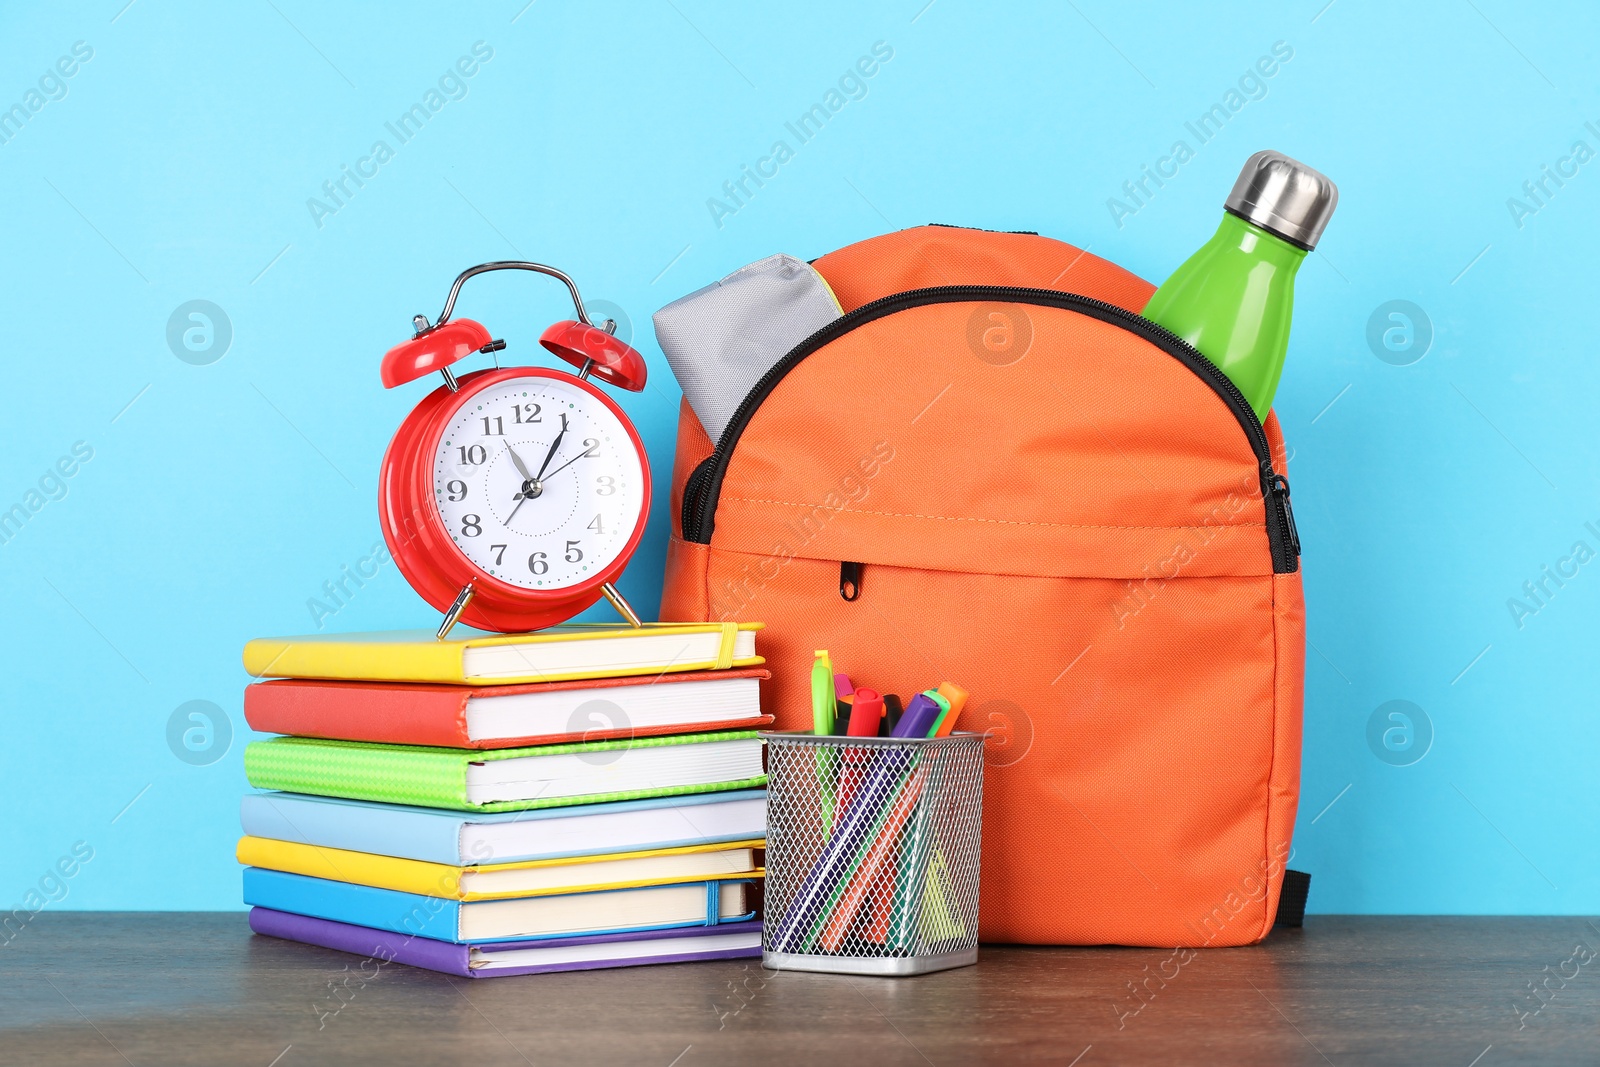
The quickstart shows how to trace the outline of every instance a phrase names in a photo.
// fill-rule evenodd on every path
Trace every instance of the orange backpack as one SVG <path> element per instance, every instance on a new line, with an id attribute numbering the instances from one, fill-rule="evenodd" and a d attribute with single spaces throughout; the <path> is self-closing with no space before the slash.
<path id="1" fill-rule="evenodd" d="M 981 879 L 981 935 L 985 941 L 1052 944 L 1243 945 L 1263 939 L 1277 917 L 1298 798 L 1304 644 L 1302 588 L 1282 440 L 1274 417 L 1261 424 L 1223 374 L 1191 348 L 1139 316 L 1151 285 L 1082 249 L 1035 235 L 928 226 L 865 240 L 814 261 L 846 314 L 793 349 L 750 392 L 715 449 L 686 403 L 681 411 L 672 494 L 673 528 L 660 618 L 678 620 L 760 619 L 771 678 L 763 700 L 781 729 L 809 729 L 809 663 L 818 647 L 862 684 L 905 695 L 947 679 L 971 691 L 960 728 L 988 732 Z"/>

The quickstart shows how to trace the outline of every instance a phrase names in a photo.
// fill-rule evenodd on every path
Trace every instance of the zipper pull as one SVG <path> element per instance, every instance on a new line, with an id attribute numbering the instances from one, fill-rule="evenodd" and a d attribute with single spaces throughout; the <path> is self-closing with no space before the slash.
<path id="1" fill-rule="evenodd" d="M 1290 540 L 1290 546 L 1296 558 L 1301 555 L 1301 544 L 1291 505 L 1289 484 L 1282 474 L 1274 474 L 1269 484 L 1270 490 L 1279 500 L 1285 518 Z"/>
<path id="2" fill-rule="evenodd" d="M 861 578 L 863 566 L 860 562 L 843 561 L 840 565 L 840 578 L 839 589 L 841 597 L 846 601 L 852 602 L 859 598 L 861 587 Z"/>

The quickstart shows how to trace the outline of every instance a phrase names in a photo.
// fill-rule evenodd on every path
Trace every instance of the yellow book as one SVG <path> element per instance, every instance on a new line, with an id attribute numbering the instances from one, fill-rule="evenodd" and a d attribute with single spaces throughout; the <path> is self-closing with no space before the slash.
<path id="1" fill-rule="evenodd" d="M 410 630 L 263 638 L 247 642 L 243 654 L 244 669 L 253 676 L 321 679 L 499 685 L 615 677 L 760 665 L 764 660 L 755 653 L 755 634 L 761 623 L 650 623 L 638 629 L 607 624 L 568 623 L 525 634 L 493 634 L 458 626 L 441 641 L 429 630 Z"/>
<path id="2" fill-rule="evenodd" d="M 461 901 L 493 900 L 696 882 L 739 874 L 762 875 L 754 853 L 766 845 L 762 839 L 570 858 L 461 867 L 245 835 L 239 842 L 235 853 L 241 864 L 323 879 Z"/>

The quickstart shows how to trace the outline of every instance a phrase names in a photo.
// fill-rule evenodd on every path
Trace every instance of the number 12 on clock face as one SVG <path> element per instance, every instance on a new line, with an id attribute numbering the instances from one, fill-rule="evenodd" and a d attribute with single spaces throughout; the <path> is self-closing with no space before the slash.
<path id="1" fill-rule="evenodd" d="M 530 590 L 550 590 L 584 584 L 607 571 L 635 541 L 642 515 L 646 475 L 634 435 L 603 398 L 571 379 L 541 375 L 501 380 L 467 397 L 445 421 L 432 454 L 433 501 L 449 539 L 473 567 L 501 581 Z"/>

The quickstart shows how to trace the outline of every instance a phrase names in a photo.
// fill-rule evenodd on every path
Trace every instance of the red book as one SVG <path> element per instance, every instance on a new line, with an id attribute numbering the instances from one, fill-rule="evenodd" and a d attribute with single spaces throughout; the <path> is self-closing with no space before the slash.
<path id="1" fill-rule="evenodd" d="M 655 677 L 629 677 L 499 686 L 486 686 L 281 679 L 246 686 L 243 711 L 250 726 L 256 731 L 345 740 L 476 749 L 501 748 L 758 727 L 772 723 L 774 717 L 761 714 L 759 684 L 771 674 L 762 668 L 666 673 Z"/>

